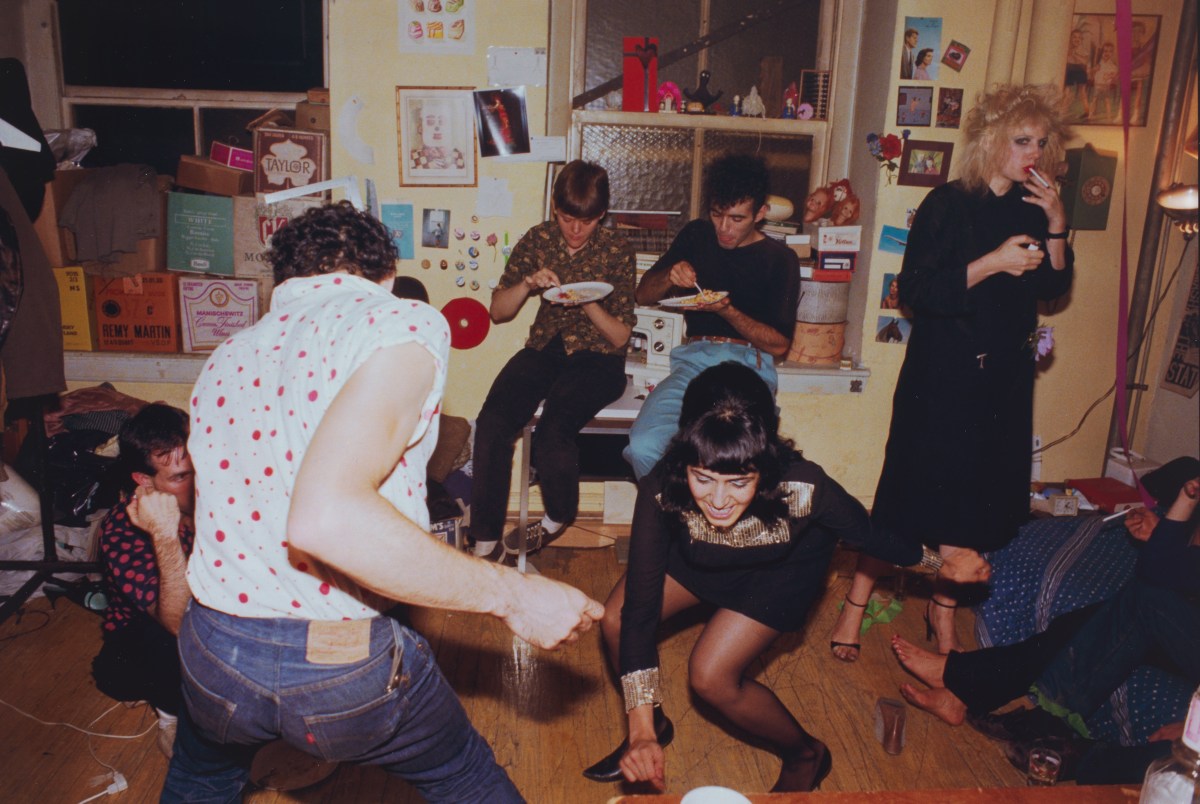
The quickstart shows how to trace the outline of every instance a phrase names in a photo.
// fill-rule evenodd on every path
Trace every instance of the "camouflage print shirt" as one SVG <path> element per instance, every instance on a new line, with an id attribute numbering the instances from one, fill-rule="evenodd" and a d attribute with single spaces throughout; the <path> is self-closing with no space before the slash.
<path id="1" fill-rule="evenodd" d="M 636 265 L 634 251 L 625 238 L 610 229 L 598 227 L 584 246 L 572 256 L 556 222 L 552 220 L 534 226 L 522 236 L 514 248 L 499 283 L 501 289 L 512 287 L 542 268 L 554 270 L 563 285 L 577 282 L 600 281 L 613 285 L 614 291 L 598 303 L 615 318 L 632 327 L 636 323 L 634 298 Z M 556 335 L 560 335 L 567 354 L 582 350 L 608 354 L 624 354 L 627 346 L 613 347 L 591 322 L 581 307 L 552 304 L 539 296 L 535 300 L 539 307 L 526 344 L 528 348 L 543 349 Z"/>

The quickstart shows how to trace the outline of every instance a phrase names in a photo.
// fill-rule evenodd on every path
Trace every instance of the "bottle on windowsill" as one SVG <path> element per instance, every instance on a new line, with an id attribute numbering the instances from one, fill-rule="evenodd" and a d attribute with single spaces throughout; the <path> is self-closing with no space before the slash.
<path id="1" fill-rule="evenodd" d="M 1142 786 L 1139 804 L 1200 804 L 1200 688 L 1192 696 L 1182 736 L 1172 744 L 1172 755 L 1154 761 L 1148 768 Z"/>

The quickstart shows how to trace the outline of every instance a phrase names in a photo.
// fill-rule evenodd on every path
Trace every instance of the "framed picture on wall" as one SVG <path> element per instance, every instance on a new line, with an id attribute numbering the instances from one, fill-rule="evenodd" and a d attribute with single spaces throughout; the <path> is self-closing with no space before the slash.
<path id="1" fill-rule="evenodd" d="M 910 138 L 905 141 L 900 166 L 898 185 L 933 187 L 946 183 L 948 177 L 953 149 L 953 143 L 945 142 L 915 140 Z"/>
<path id="2" fill-rule="evenodd" d="M 1122 124 L 1121 95 L 1116 48 L 1117 40 L 1115 26 L 1116 16 L 1112 14 L 1076 14 L 1068 37 L 1064 87 L 1069 103 L 1067 122 L 1078 125 L 1118 125 Z M 1131 86 L 1130 125 L 1145 127 L 1161 25 L 1161 15 L 1134 15 L 1132 19 L 1131 42 Z"/>
<path id="3" fill-rule="evenodd" d="M 401 186 L 477 186 L 473 92 L 470 88 L 444 88 L 396 87 L 399 182 Z"/>

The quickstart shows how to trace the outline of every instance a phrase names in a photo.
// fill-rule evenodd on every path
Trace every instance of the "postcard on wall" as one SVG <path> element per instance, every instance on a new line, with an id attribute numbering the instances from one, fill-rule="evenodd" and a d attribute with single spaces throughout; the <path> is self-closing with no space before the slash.
<path id="1" fill-rule="evenodd" d="M 398 50 L 403 53 L 418 53 L 431 55 L 454 54 L 473 54 L 475 50 L 475 34 L 478 0 L 397 0 L 399 24 Z"/>
<path id="2" fill-rule="evenodd" d="M 964 66 L 971 51 L 971 48 L 956 40 L 951 40 L 942 57 L 941 63 L 956 71 L 961 71 Z"/>
<path id="3" fill-rule="evenodd" d="M 474 92 L 476 127 L 480 153 L 482 158 L 520 154 L 528 154 L 531 149 L 527 120 L 525 87 L 479 90 Z"/>
<path id="4" fill-rule="evenodd" d="M 882 288 L 880 298 L 880 309 L 887 310 L 895 310 L 900 311 L 901 307 L 899 297 L 897 274 L 893 273 L 884 273 Z"/>
<path id="5" fill-rule="evenodd" d="M 960 128 L 962 107 L 964 90 L 960 88 L 939 87 L 936 126 L 942 128 Z"/>
<path id="6" fill-rule="evenodd" d="M 450 211 L 445 209 L 427 209 L 423 210 L 422 239 L 422 246 L 432 248 L 449 248 Z"/>
<path id="7" fill-rule="evenodd" d="M 912 324 L 907 318 L 892 316 L 878 316 L 875 341 L 882 343 L 907 344 L 911 332 Z"/>
<path id="8" fill-rule="evenodd" d="M 940 50 L 942 19 L 938 17 L 906 17 L 901 45 L 900 80 L 937 80 L 938 74 L 937 54 Z"/>
<path id="9" fill-rule="evenodd" d="M 388 229 L 398 250 L 400 259 L 414 259 L 414 213 L 412 204 L 406 203 L 382 203 L 381 208 L 381 220 Z"/>
<path id="10" fill-rule="evenodd" d="M 1121 125 L 1121 96 L 1116 45 L 1115 14 L 1076 14 L 1068 37 L 1064 89 L 1070 103 L 1067 122 L 1080 125 Z M 1130 126 L 1146 126 L 1161 19 L 1158 15 L 1137 15 L 1132 17 L 1131 42 L 1131 85 Z"/>
<path id="11" fill-rule="evenodd" d="M 896 226 L 884 225 L 881 230 L 878 247 L 880 251 L 888 253 L 900 254 L 904 254 L 907 243 L 908 230 Z"/>
<path id="12" fill-rule="evenodd" d="M 926 86 L 902 86 L 898 89 L 896 122 L 896 126 L 927 126 L 931 125 L 932 96 L 933 88 Z"/>

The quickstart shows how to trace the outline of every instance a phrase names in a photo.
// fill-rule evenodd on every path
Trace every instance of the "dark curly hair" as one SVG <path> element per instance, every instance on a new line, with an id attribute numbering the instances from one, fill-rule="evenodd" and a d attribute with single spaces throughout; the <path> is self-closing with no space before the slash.
<path id="1" fill-rule="evenodd" d="M 395 273 L 398 251 L 387 228 L 370 214 L 358 210 L 349 202 L 344 200 L 309 210 L 291 221 L 274 234 L 266 258 L 272 267 L 276 285 L 294 277 L 313 276 L 343 271 L 377 282 Z"/>
<path id="2" fill-rule="evenodd" d="M 123 481 L 128 481 L 130 473 L 143 473 L 153 476 L 159 471 L 152 460 L 168 454 L 179 447 L 186 447 L 189 431 L 188 414 L 181 409 L 162 403 L 153 403 L 145 406 L 135 415 L 123 423 L 118 435 L 119 453 L 118 463 L 123 475 Z"/>
<path id="3" fill-rule="evenodd" d="M 661 502 L 665 511 L 680 512 L 698 508 L 687 484 L 687 467 L 695 466 L 720 474 L 738 475 L 758 472 L 757 493 L 746 512 L 770 524 L 787 514 L 786 491 L 779 486 L 782 476 L 795 453 L 793 442 L 779 435 L 775 401 L 766 383 L 750 368 L 733 362 L 726 362 L 705 370 L 690 383 L 685 393 L 680 418 L 680 426 L 664 457 L 664 480 Z"/>
<path id="4" fill-rule="evenodd" d="M 755 212 L 764 205 L 769 189 L 769 176 L 766 164 L 762 158 L 743 154 L 728 154 L 715 160 L 707 169 L 708 201 L 710 209 L 722 211 L 749 199 Z"/>

